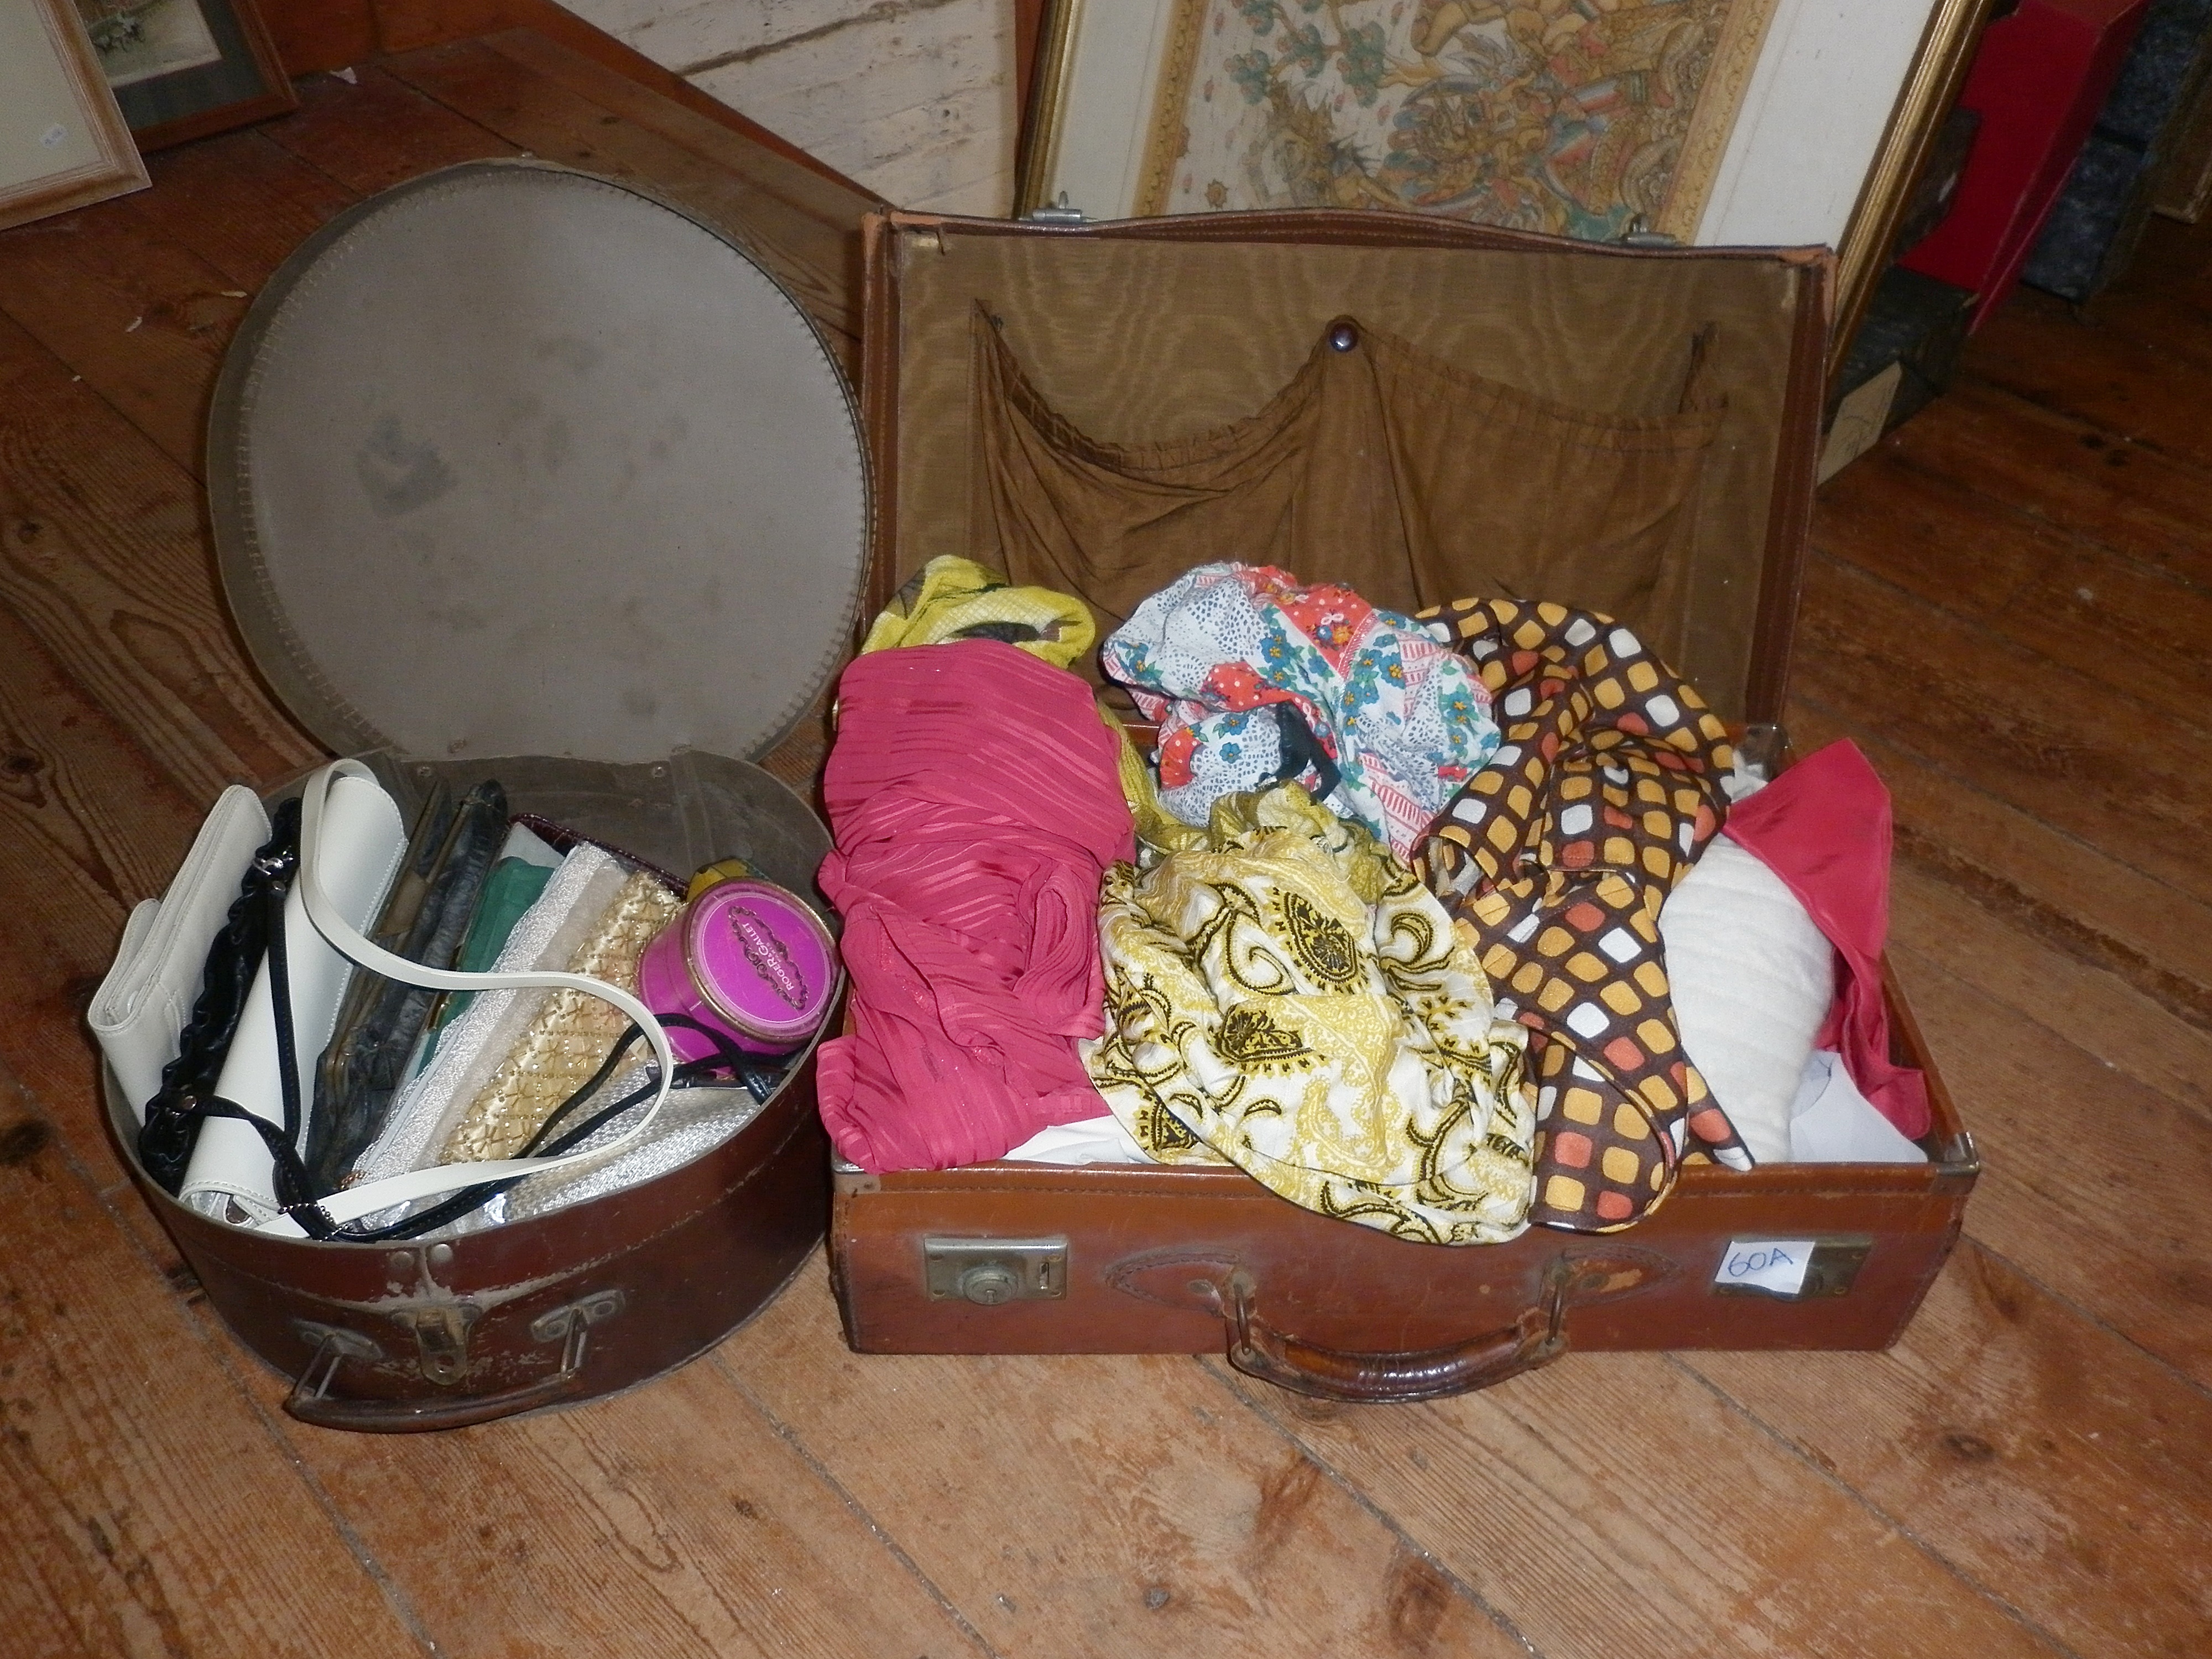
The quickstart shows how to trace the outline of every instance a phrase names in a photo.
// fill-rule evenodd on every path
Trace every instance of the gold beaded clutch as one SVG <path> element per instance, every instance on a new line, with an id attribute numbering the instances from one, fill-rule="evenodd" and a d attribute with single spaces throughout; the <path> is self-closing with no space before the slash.
<path id="1" fill-rule="evenodd" d="M 629 1022 L 612 1005 L 583 992 L 563 988 L 550 992 L 522 1036 L 456 1123 L 438 1161 L 447 1163 L 502 1159 L 518 1156 L 556 1108 L 597 1072 Z M 627 991 L 636 991 L 638 962 L 646 945 L 673 919 L 683 901 L 658 878 L 641 871 L 629 875 L 607 911 L 566 964 L 568 971 L 600 979 Z"/>

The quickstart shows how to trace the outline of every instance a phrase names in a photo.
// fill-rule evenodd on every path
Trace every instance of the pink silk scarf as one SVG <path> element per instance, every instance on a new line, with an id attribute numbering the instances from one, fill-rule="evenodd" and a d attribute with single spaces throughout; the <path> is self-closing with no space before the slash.
<path id="1" fill-rule="evenodd" d="M 1929 1133 L 1931 1119 L 1923 1073 L 1893 1061 L 1880 964 L 1887 938 L 1893 829 L 1890 797 L 1870 763 L 1853 743 L 1841 739 L 1800 762 L 1730 810 L 1724 832 L 1771 867 L 1791 890 L 1837 949 L 1840 963 L 1838 996 L 1816 1042 L 1820 1048 L 1837 1050 L 1862 1094 L 1902 1133 L 1915 1139 Z"/>
<path id="2" fill-rule="evenodd" d="M 1117 779 L 1118 748 L 1083 680 L 1012 646 L 988 638 L 885 650 L 857 657 L 840 678 L 838 732 L 824 772 L 824 799 L 836 847 L 820 869 L 820 885 L 844 918 L 842 953 L 851 980 L 853 1033 L 823 1044 L 817 1079 L 821 1115 L 841 1154 L 864 1170 L 933 1170 L 994 1159 L 1048 1126 L 1097 1115 L 1105 1109 L 1076 1051 L 1076 1040 L 1103 1033 L 1103 980 L 1097 933 L 1099 889 L 1109 865 L 1134 859 L 1133 826 Z"/>

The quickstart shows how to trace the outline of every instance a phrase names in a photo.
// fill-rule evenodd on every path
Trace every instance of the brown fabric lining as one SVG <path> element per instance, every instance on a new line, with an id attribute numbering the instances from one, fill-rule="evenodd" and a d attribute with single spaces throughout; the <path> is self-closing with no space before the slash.
<path id="1" fill-rule="evenodd" d="M 972 310 L 975 444 L 970 507 L 974 557 L 1023 582 L 1076 593 L 1094 610 L 1102 635 L 1122 623 L 1142 599 L 1195 565 L 1224 560 L 1281 566 L 1304 579 L 1342 581 L 1381 606 L 1407 612 L 1477 591 L 1541 597 L 1610 614 L 1634 616 L 1678 606 L 1696 520 L 1694 497 L 1726 404 L 1708 386 L 1712 325 L 1690 338 L 1677 414 L 1618 416 L 1546 399 L 1436 358 L 1397 337 L 1345 316 L 1324 327 L 1301 368 L 1252 416 L 1194 434 L 1151 443 L 1106 443 L 1090 437 L 1045 401 L 985 307 Z M 1350 349 L 1331 344 L 1349 329 Z"/>
<path id="2" fill-rule="evenodd" d="M 1297 374 L 1328 319 L 1351 313 L 1445 361 L 1571 407 L 1650 417 L 1680 410 L 1684 342 L 1716 324 L 1707 372 L 1728 404 L 1686 511 L 1683 568 L 1622 621 L 1701 690 L 1725 720 L 1780 718 L 1818 435 L 1830 260 L 1815 250 L 1636 250 L 1565 243 L 1423 216 L 1317 210 L 1131 222 L 1079 228 L 892 214 L 870 222 L 864 390 L 877 498 L 875 606 L 935 554 L 972 556 L 983 544 L 976 523 L 975 305 L 988 307 L 1041 395 L 1082 432 L 1110 441 L 1147 441 L 1215 428 L 1259 410 Z M 1522 592 L 1555 592 L 1540 579 Z"/>

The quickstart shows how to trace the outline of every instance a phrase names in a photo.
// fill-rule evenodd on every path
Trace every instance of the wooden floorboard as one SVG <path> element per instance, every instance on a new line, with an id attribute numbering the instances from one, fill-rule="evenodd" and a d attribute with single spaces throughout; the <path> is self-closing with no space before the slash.
<path id="1" fill-rule="evenodd" d="M 268 698 L 246 660 L 216 588 L 204 495 L 193 474 L 160 449 L 15 323 L 0 313 L 0 573 L 15 618 L 111 719 L 125 727 L 179 784 L 205 799 L 228 782 L 272 783 L 320 756 L 320 750 Z"/>
<path id="2" fill-rule="evenodd" d="M 2212 665 L 2201 643 L 2212 636 L 2212 592 L 2173 574 L 2114 557 L 2102 544 L 2024 509 L 2011 509 L 1958 480 L 1878 453 L 1838 477 L 1824 495 L 1817 545 L 1826 553 L 1845 549 L 1858 568 L 1925 603 L 1981 625 L 1996 638 L 2063 665 L 2093 684 L 2136 699 L 2199 732 L 2212 725 Z M 1950 544 L 1972 547 L 1972 559 L 1929 562 L 1924 549 Z"/>
<path id="3" fill-rule="evenodd" d="M 1540 1654 L 1776 1655 L 1844 1658 L 1867 1652 L 1869 1624 L 1885 1656 L 2047 1654 L 2038 1634 L 1684 1365 L 1655 1354 L 1615 1354 L 1601 1364 L 1556 1366 L 1486 1393 L 1416 1407 L 1352 1407 L 1319 1422 L 1296 1417 L 1281 1398 L 1220 1368 L 1224 1387 L 1296 1437 L 1436 1553 L 1444 1566 L 1507 1613 Z"/>
<path id="4" fill-rule="evenodd" d="M 7 893 L 8 915 L 0 931 L 0 979 L 9 1017 L 0 1023 L 0 1054 L 29 1087 L 54 1100 L 53 1115 L 89 1158 L 98 1138 L 87 1088 L 92 1073 L 81 1024 L 82 1006 L 110 958 L 124 919 L 136 901 L 160 891 L 181 860 L 204 810 L 198 798 L 179 787 L 149 756 L 88 702 L 58 665 L 44 653 L 14 615 L 0 610 L 0 884 Z"/>
<path id="5" fill-rule="evenodd" d="M 356 197 L 363 197 L 447 165 L 515 154 L 516 147 L 398 81 L 380 67 L 363 66 L 353 85 L 330 76 L 312 76 L 301 83 L 302 106 L 298 114 L 260 128 L 272 141 Z"/>
<path id="6" fill-rule="evenodd" d="M 2203 420 L 2203 380 L 2212 362 L 2212 344 L 2177 331 L 2148 338 L 2142 333 L 2074 320 L 2063 301 L 2024 288 L 1994 314 L 1973 342 L 1970 374 L 2062 416 L 2093 425 L 2106 434 L 2197 468 L 2212 465 L 2212 426 Z M 2123 456 L 2118 471 L 2131 464 L 2131 448 L 2114 447 L 2105 453 Z M 2065 334 L 2064 349 L 2051 350 L 2053 336 Z"/>
<path id="7" fill-rule="evenodd" d="M 283 1380 L 257 1370 L 249 1389 L 283 1444 L 343 1516 L 442 1654 L 641 1654 L 701 1659 L 819 1653 L 953 1656 L 988 1652 L 939 1593 L 715 1365 L 700 1364 L 593 1407 L 440 1436 L 372 1437 L 307 1427 L 282 1415 Z"/>
<path id="8" fill-rule="evenodd" d="M 1850 735 L 1878 767 L 1893 797 L 1898 854 L 2051 945 L 2114 973 L 2180 1018 L 2212 1030 L 2212 908 L 2124 865 L 2091 843 L 1967 784 L 1864 717 L 1802 697 L 1790 705 L 1790 730 L 1809 748 Z"/>
<path id="9" fill-rule="evenodd" d="M 995 1650 L 1072 1656 L 1158 1652 L 1194 1656 L 1265 1652 L 1267 1632 L 1294 1632 L 1306 1651 L 1351 1654 L 1449 1653 L 1505 1657 L 1523 1651 L 1504 1617 L 1330 1478 L 1327 1472 L 1187 1358 L 861 1357 L 843 1352 L 826 1276 L 816 1269 L 717 1352 L 716 1364 L 820 1461 L 827 1474 L 902 1547 Z"/>
<path id="10" fill-rule="evenodd" d="M 232 1342 L 106 1148 L 81 1014 L 131 902 L 159 890 L 218 787 L 280 779 L 319 755 L 248 669 L 218 594 L 198 473 L 211 377 L 250 299 L 301 240 L 368 193 L 439 166 L 525 151 L 640 182 L 755 245 L 848 355 L 854 194 L 538 35 L 506 33 L 307 80 L 295 115 L 155 156 L 151 191 L 0 235 L 0 1652 L 64 1655 L 1024 1655 L 1921 1656 L 2204 1652 L 2212 1545 L 2212 231 L 2154 226 L 2136 271 L 2085 313 L 2023 291 L 1970 347 L 1958 386 L 1827 486 L 1817 510 L 1790 722 L 1801 750 L 1851 736 L 1889 781 L 1897 807 L 1894 961 L 1988 1164 L 1958 1251 L 1899 1346 L 1884 1355 L 1586 1355 L 1474 1397 L 1408 1408 L 1313 1408 L 1206 1358 L 860 1358 L 841 1342 L 823 1261 L 709 1358 L 622 1397 L 548 1417 L 400 1441 L 311 1430 L 283 1414 L 284 1382 Z M 813 726 L 784 756 L 795 781 L 819 757 Z"/>
<path id="11" fill-rule="evenodd" d="M 1955 1255 L 1901 1343 L 1890 1353 L 1814 1359 L 1798 1354 L 1687 1355 L 1682 1360 L 1917 1540 L 1936 1559 L 2079 1654 L 2192 1655 L 2206 1634 L 2203 1571 L 2212 1556 L 2212 1472 L 2200 1453 L 2212 1434 L 2212 1399 L 2116 1337 L 2092 1331 L 2003 1259 L 1970 1242 Z"/>
<path id="12" fill-rule="evenodd" d="M 149 163 L 157 186 L 133 202 L 146 220 L 226 276 L 236 288 L 255 291 L 306 238 L 358 199 L 358 195 L 276 144 L 264 130 L 249 129 L 157 153 Z"/>
<path id="13" fill-rule="evenodd" d="M 246 295 L 227 276 L 163 234 L 133 207 L 119 202 L 110 214 L 71 216 L 34 227 L 31 234 L 0 240 L 0 292 L 8 314 L 179 465 L 198 477 L 210 393 L 222 350 L 246 308 Z"/>
<path id="14" fill-rule="evenodd" d="M 228 1653 L 413 1656 L 428 1651 L 420 1627 L 354 1547 L 346 1527 L 271 1434 L 267 1413 L 237 1387 L 229 1345 L 205 1331 L 103 1205 L 59 1139 L 40 1144 L 15 1129 L 0 1154 L 0 1188 L 8 1247 L 0 1255 L 0 1527 L 9 1565 L 0 1581 L 0 1650 L 41 1659 Z M 38 1121 L 21 1109 L 18 1085 L 0 1072 L 0 1121 Z"/>
<path id="15" fill-rule="evenodd" d="M 2199 902 L 2212 902 L 2212 869 L 2200 850 L 2212 816 L 2212 734 L 2165 714 L 2145 698 L 2097 686 L 2086 677 L 1955 613 L 1929 605 L 1864 568 L 1816 552 L 1808 559 L 1794 684 L 1803 696 L 1881 732 L 1946 774 L 2099 848 L 2118 861 Z"/>
<path id="16" fill-rule="evenodd" d="M 2109 429 L 2051 410 L 1974 376 L 1971 355 L 1967 371 L 1948 393 L 1883 442 L 1875 453 L 1891 462 L 2090 541 L 2120 561 L 2169 575 L 2201 591 L 2212 587 L 2212 526 L 2203 511 L 2207 477 L 2200 469 L 2131 442 Z M 1823 495 L 1820 527 L 1831 541 L 1838 539 L 1832 517 L 1834 497 L 1858 486 L 1855 472 L 1846 472 Z M 1956 563 L 1969 564 L 1968 549 L 1948 548 Z"/>
<path id="17" fill-rule="evenodd" d="M 1910 859 L 1894 866 L 1892 945 L 1970 984 L 2120 1074 L 2174 1103 L 2212 1118 L 2212 1033 L 2166 1009 L 2112 969 L 2094 964 L 2001 918 Z"/>
<path id="18" fill-rule="evenodd" d="M 1941 1054 L 1972 1052 L 1976 1063 L 1946 1074 L 1985 1160 L 1969 1219 L 1972 1232 L 2150 1351 L 2212 1388 L 2212 1267 L 2203 1241 L 2206 1194 L 2212 1191 L 2212 1121 L 2193 1107 L 2135 1081 L 2107 1062 L 1906 949 L 1893 956 L 1919 1022 Z"/>

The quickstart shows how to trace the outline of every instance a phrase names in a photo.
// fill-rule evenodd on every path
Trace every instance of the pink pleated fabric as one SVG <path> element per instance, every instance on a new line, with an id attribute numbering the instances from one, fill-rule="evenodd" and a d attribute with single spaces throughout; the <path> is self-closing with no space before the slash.
<path id="1" fill-rule="evenodd" d="M 1890 797 L 1877 774 L 1855 744 L 1841 739 L 1800 762 L 1730 810 L 1724 832 L 1775 871 L 1836 947 L 1841 962 L 1838 998 L 1816 1042 L 1818 1048 L 1838 1051 L 1860 1092 L 1903 1134 L 1916 1139 L 1928 1133 L 1931 1117 L 1923 1073 L 1892 1060 L 1880 965 L 1886 942 L 1893 830 Z"/>
<path id="2" fill-rule="evenodd" d="M 941 1169 L 996 1158 L 1047 1127 L 1103 1114 L 1074 1043 L 1103 1032 L 1103 980 L 1097 938 L 1098 894 L 1107 866 L 1134 857 L 1133 823 L 1118 782 L 1116 744 L 1083 680 L 1010 645 L 984 639 L 879 651 L 857 657 L 840 678 L 838 729 L 823 784 L 836 848 L 821 866 L 820 886 L 841 913 L 854 1033 L 823 1045 L 817 1077 L 821 1114 L 842 1156 L 866 1171 Z"/>

